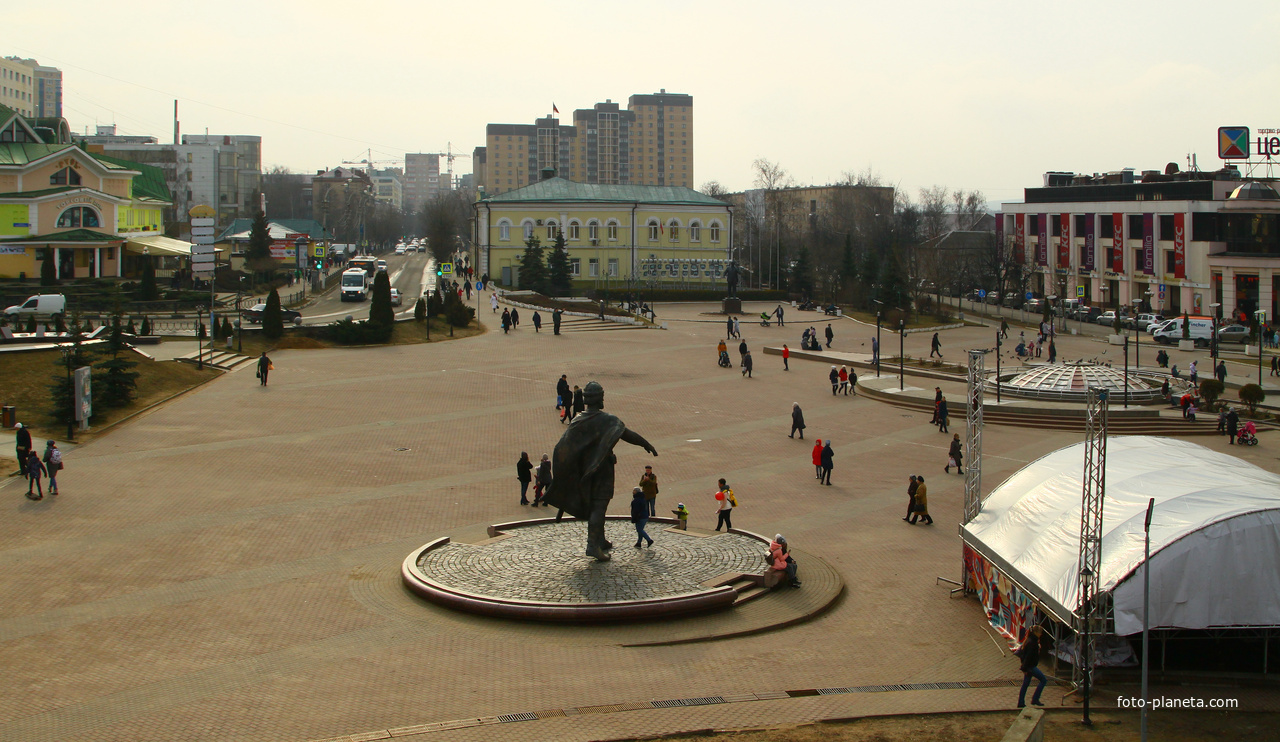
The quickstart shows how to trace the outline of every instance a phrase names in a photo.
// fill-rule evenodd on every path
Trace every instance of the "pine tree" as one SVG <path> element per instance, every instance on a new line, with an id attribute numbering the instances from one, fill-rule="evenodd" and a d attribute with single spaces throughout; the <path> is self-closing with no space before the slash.
<path id="1" fill-rule="evenodd" d="M 569 258 L 566 250 L 563 232 L 558 230 L 556 236 L 554 246 L 550 254 L 547 258 L 547 272 L 546 285 L 547 293 L 553 296 L 570 296 L 572 289 L 572 279 Z"/>
<path id="2" fill-rule="evenodd" d="M 93 384 L 95 403 L 100 403 L 108 407 L 117 407 L 127 405 L 136 395 L 138 373 L 132 370 L 137 366 L 137 362 L 120 355 L 128 351 L 120 314 L 116 314 L 112 317 L 106 343 L 103 351 L 107 359 L 94 364 Z"/>
<path id="3" fill-rule="evenodd" d="M 262 316 L 262 328 L 264 337 L 274 340 L 280 338 L 283 334 L 283 320 L 280 297 L 276 288 L 272 288 L 265 304 Z"/>
<path id="4" fill-rule="evenodd" d="M 901 270 L 899 255 L 896 248 L 884 261 L 881 267 L 880 276 L 879 300 L 883 302 L 886 308 L 896 308 L 909 311 L 910 296 L 907 288 L 906 281 Z"/>
<path id="5" fill-rule="evenodd" d="M 379 270 L 375 277 L 371 298 L 369 314 L 369 322 L 382 325 L 389 329 L 394 326 L 394 309 L 391 304 L 390 283 L 388 273 Z"/>
<path id="6" fill-rule="evenodd" d="M 217 340 L 221 338 L 221 326 L 218 322 L 215 315 L 211 322 L 210 330 L 211 328 L 212 340 Z"/>
<path id="7" fill-rule="evenodd" d="M 152 333 L 152 329 L 150 321 L 148 316 L 144 315 L 142 323 L 140 328 L 140 332 L 142 336 L 150 336 Z"/>
<path id="8" fill-rule="evenodd" d="M 40 286 L 53 286 L 59 284 L 55 263 L 55 254 L 52 248 L 47 246 L 44 250 L 41 265 L 41 269 Z"/>
<path id="9" fill-rule="evenodd" d="M 813 271 L 809 252 L 807 247 L 801 246 L 791 267 L 790 274 L 788 279 L 790 292 L 798 294 L 803 298 L 811 298 L 814 290 Z"/>
<path id="10" fill-rule="evenodd" d="M 220 336 L 226 338 L 230 338 L 234 336 L 234 330 L 227 316 L 224 316 L 221 327 Z"/>
<path id="11" fill-rule="evenodd" d="M 852 244 L 851 236 L 847 234 L 842 254 L 840 273 L 842 288 L 852 287 L 857 280 L 858 274 L 858 267 Z"/>
<path id="12" fill-rule="evenodd" d="M 36 317 L 33 315 L 29 315 L 26 328 L 26 332 L 34 334 L 37 330 L 37 326 Z"/>
<path id="13" fill-rule="evenodd" d="M 546 291 L 546 266 L 544 260 L 543 250 L 536 236 L 531 236 L 526 242 L 526 248 L 520 260 L 520 268 L 518 280 L 518 287 L 523 290 L 531 290 L 541 292 Z"/>
<path id="14" fill-rule="evenodd" d="M 421 322 L 426 319 L 427 304 L 425 299 L 420 297 L 415 305 L 414 312 L 414 317 L 416 321 Z"/>
<path id="15" fill-rule="evenodd" d="M 60 354 L 54 363 L 56 371 L 49 377 L 52 382 L 49 386 L 51 406 L 48 411 L 49 417 L 55 425 L 65 424 L 73 417 L 74 397 L 74 370 L 85 365 L 88 361 L 86 353 L 77 336 L 69 354 L 65 358 Z"/>
<path id="16" fill-rule="evenodd" d="M 159 290 L 157 285 L 154 264 L 152 256 L 146 255 L 143 259 L 142 273 L 138 291 L 138 297 L 140 301 L 155 301 L 159 299 Z"/>
<path id="17" fill-rule="evenodd" d="M 276 267 L 271 257 L 271 240 L 268 222 L 263 212 L 257 211 L 253 218 L 250 231 L 249 241 L 245 251 L 245 262 L 252 271 L 269 271 Z"/>

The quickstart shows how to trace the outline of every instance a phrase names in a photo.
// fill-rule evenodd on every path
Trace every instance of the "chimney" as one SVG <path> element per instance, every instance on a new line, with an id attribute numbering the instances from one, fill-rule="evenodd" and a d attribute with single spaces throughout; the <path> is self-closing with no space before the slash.
<path id="1" fill-rule="evenodd" d="M 180 123 L 178 117 L 178 100 L 175 99 L 174 104 L 174 119 L 173 142 L 175 146 L 180 144 Z"/>
<path id="2" fill-rule="evenodd" d="M 541 180 L 547 180 L 556 177 L 556 171 L 554 167 L 549 166 L 542 168 L 541 173 Z"/>

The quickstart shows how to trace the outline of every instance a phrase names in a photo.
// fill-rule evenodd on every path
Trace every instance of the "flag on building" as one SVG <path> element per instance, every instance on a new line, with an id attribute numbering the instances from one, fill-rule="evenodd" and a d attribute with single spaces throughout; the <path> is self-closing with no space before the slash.
<path id="1" fill-rule="evenodd" d="M 557 114 L 559 113 L 558 109 L 554 103 L 553 101 L 553 113 Z"/>

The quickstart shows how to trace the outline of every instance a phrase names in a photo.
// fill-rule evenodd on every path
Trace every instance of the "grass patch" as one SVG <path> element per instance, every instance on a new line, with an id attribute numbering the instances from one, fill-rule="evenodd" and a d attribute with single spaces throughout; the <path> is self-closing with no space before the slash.
<path id="1" fill-rule="evenodd" d="M 61 365 L 61 353 L 57 351 L 4 353 L 5 374 L 0 375 L 0 403 L 17 406 L 17 421 L 31 428 L 34 437 L 65 440 L 66 424 L 53 422 L 47 414 L 52 404 L 49 386 L 55 373 L 65 374 L 65 367 Z M 140 375 L 137 383 L 138 397 L 127 406 L 109 409 L 98 408 L 91 420 L 91 431 L 76 434 L 77 441 L 92 439 L 98 431 L 107 425 L 177 393 L 193 387 L 222 373 L 212 369 L 198 369 L 192 365 L 170 361 L 153 361 L 134 354 L 131 358 L 139 363 L 135 369 Z"/>
<path id="2" fill-rule="evenodd" d="M 916 329 L 951 324 L 958 324 L 960 320 L 952 319 L 941 321 L 931 315 L 926 314 L 907 321 L 905 327 L 909 329 Z M 874 326 L 876 322 L 876 314 L 867 312 L 843 308 L 843 315 Z M 896 322 L 891 327 L 888 321 L 883 320 L 882 328 L 887 331 L 896 331 L 897 327 Z M 825 316 L 819 311 L 819 316 Z M 802 317 L 807 315 L 796 315 Z"/>

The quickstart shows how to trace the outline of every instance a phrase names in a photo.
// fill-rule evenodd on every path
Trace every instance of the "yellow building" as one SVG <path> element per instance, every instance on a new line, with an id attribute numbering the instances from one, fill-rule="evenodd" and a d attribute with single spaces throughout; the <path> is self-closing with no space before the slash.
<path id="1" fill-rule="evenodd" d="M 72 143 L 65 119 L 28 119 L 7 108 L 0 107 L 0 278 L 38 277 L 43 259 L 51 255 L 58 278 L 123 276 L 127 269 L 122 253 L 176 256 L 189 255 L 189 244 L 163 237 L 162 210 L 171 204 L 161 170 L 89 152 Z"/>
<path id="2" fill-rule="evenodd" d="M 589 184 L 553 177 L 510 192 L 481 198 L 474 204 L 473 237 L 479 271 L 506 285 L 515 285 L 526 241 L 535 236 L 544 247 L 553 247 L 557 233 L 563 233 L 575 280 L 675 283 L 694 285 L 721 283 L 732 249 L 733 206 L 685 187 Z"/>

